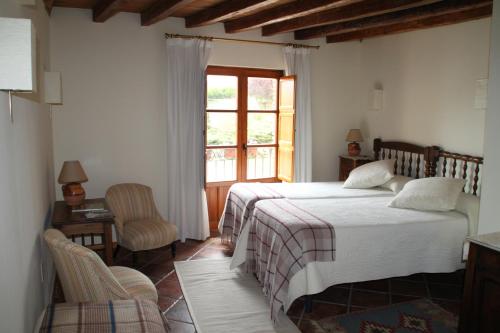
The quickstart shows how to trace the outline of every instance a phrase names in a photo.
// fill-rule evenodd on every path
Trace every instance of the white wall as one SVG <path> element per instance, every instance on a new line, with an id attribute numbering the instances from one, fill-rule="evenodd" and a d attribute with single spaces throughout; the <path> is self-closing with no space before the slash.
<path id="1" fill-rule="evenodd" d="M 140 182 L 152 186 L 160 210 L 164 215 L 166 198 L 165 109 L 165 47 L 164 32 L 224 36 L 222 24 L 200 29 L 185 29 L 182 19 L 169 19 L 150 27 L 140 27 L 139 15 L 122 13 L 101 24 L 92 22 L 90 11 L 84 10 L 55 8 L 51 20 L 51 62 L 53 69 L 62 72 L 64 106 L 54 107 L 54 138 L 56 175 L 65 159 L 80 159 L 89 177 L 89 182 L 84 185 L 89 197 L 103 196 L 107 188 L 114 183 L 129 181 Z M 345 146 L 344 142 L 334 143 L 335 137 L 332 128 L 344 131 L 343 126 L 354 126 L 359 118 L 358 107 L 355 103 L 359 63 L 358 42 L 324 46 L 318 51 L 313 51 L 313 107 L 314 141 L 313 163 L 315 179 L 336 179 L 336 156 Z M 217 42 L 209 64 L 216 65 L 284 69 L 283 57 L 279 46 Z M 262 39 L 257 31 L 228 37 Z M 291 41 L 290 34 L 271 39 L 275 41 Z M 347 88 L 342 91 L 335 89 L 343 86 Z M 58 189 L 57 196 L 62 197 Z"/>
<path id="2" fill-rule="evenodd" d="M 13 103 L 14 111 L 14 123 L 9 122 L 8 99 L 6 92 L 0 92 L 0 266 L 3 270 L 0 274 L 0 332 L 32 332 L 35 321 L 40 314 L 44 305 L 48 301 L 51 277 L 51 267 L 41 249 L 40 235 L 44 227 L 44 222 L 50 218 L 50 209 L 53 199 L 52 132 L 48 106 L 24 98 L 14 97 Z M 21 7 L 16 0 L 2 0 L 0 4 L 0 16 L 32 18 L 36 27 L 38 49 L 40 53 L 40 69 L 48 68 L 49 62 L 48 18 L 43 7 L 42 0 L 37 1 L 37 7 Z M 44 283 L 41 282 L 41 262 L 45 262 Z"/>
<path id="3" fill-rule="evenodd" d="M 485 142 L 484 150 L 485 164 L 483 172 L 483 184 L 480 215 L 479 234 L 500 231 L 500 221 L 498 211 L 499 197 L 497 192 L 500 187 L 500 150 L 499 146 L 500 142 L 500 45 L 500 0 L 495 0 L 492 24 L 489 83 L 488 102 L 488 107 L 486 117 Z"/>
<path id="4" fill-rule="evenodd" d="M 473 108 L 476 80 L 488 77 L 489 34 L 490 18 L 459 24 L 371 39 L 362 42 L 362 62 L 360 90 L 363 117 L 362 124 L 363 132 L 370 141 L 376 137 L 408 141 L 428 145 L 438 145 L 448 150 L 464 153 L 483 155 L 484 110 L 477 110 Z M 380 112 L 370 111 L 371 103 L 371 91 L 375 85 L 382 85 L 384 92 L 384 109 Z"/>

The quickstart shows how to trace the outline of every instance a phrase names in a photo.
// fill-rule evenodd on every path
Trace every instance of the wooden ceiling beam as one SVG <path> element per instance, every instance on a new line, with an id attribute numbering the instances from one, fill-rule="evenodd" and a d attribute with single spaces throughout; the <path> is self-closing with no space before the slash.
<path id="1" fill-rule="evenodd" d="M 307 15 L 315 12 L 362 1 L 363 0 L 307 0 L 305 1 L 296 1 L 280 5 L 246 16 L 236 19 L 228 21 L 224 23 L 226 33 L 234 33 L 260 27 L 264 25 L 291 19 L 301 16 Z"/>
<path id="2" fill-rule="evenodd" d="M 54 4 L 54 0 L 44 0 L 44 5 L 46 10 L 49 16 L 50 14 L 51 16 L 51 12 L 53 8 Z"/>
<path id="3" fill-rule="evenodd" d="M 362 19 L 332 24 L 295 31 L 295 39 L 301 40 L 314 38 L 336 34 L 342 34 L 355 31 L 386 26 L 391 24 L 395 24 L 424 19 L 442 15 L 453 14 L 466 10 L 487 6 L 492 3 L 492 0 L 449 0 L 419 7 L 366 18 Z"/>
<path id="4" fill-rule="evenodd" d="M 185 18 L 186 27 L 191 28 L 215 23 L 233 18 L 237 15 L 241 15 L 256 10 L 258 10 L 277 2 L 279 0 L 231 0 L 233 1 L 223 2 L 217 5 L 208 8 Z"/>
<path id="5" fill-rule="evenodd" d="M 99 0 L 93 8 L 93 22 L 104 22 L 119 12 L 121 3 L 124 1 L 122 0 Z"/>
<path id="6" fill-rule="evenodd" d="M 367 0 L 361 2 L 327 10 L 296 18 L 263 26 L 262 31 L 262 36 L 269 36 L 277 34 L 320 25 L 342 22 L 381 14 L 436 2 L 442 0 L 429 0 L 425 1 L 421 0 Z"/>
<path id="7" fill-rule="evenodd" d="M 486 6 L 477 8 L 470 9 L 455 13 L 449 14 L 442 14 L 432 17 L 425 18 L 407 22 L 389 24 L 389 25 L 344 33 L 328 36 L 326 38 L 327 43 L 336 43 L 355 40 L 360 40 L 368 38 L 412 31 L 417 30 L 452 24 L 473 20 L 484 18 L 491 16 L 492 10 L 492 4 Z"/>
<path id="8" fill-rule="evenodd" d="M 175 11 L 190 3 L 194 0 L 157 0 L 153 5 L 141 13 L 141 26 L 148 26 L 155 23 L 160 21 L 172 15 Z"/>

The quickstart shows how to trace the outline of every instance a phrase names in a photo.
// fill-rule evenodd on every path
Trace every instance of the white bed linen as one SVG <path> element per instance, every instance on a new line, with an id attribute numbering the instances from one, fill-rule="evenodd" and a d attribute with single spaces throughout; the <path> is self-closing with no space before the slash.
<path id="1" fill-rule="evenodd" d="M 457 212 L 428 212 L 386 207 L 392 196 L 384 197 L 369 197 L 337 199 L 314 199 L 292 200 L 295 205 L 334 225 L 336 236 L 336 260 L 332 262 L 314 262 L 295 275 L 290 281 L 288 297 L 285 301 L 285 312 L 295 299 L 303 295 L 319 293 L 330 286 L 343 283 L 373 280 L 424 272 L 451 272 L 464 267 L 461 259 L 464 240 L 468 232 L 467 216 Z M 249 227 L 249 222 L 244 229 L 236 246 L 232 261 L 231 268 L 239 266 L 245 261 Z M 266 201 L 260 201 L 256 205 L 267 205 Z"/>
<path id="2" fill-rule="evenodd" d="M 272 199 L 263 194 L 259 197 L 259 188 L 262 193 L 262 187 L 266 187 L 284 198 L 293 199 L 305 199 L 328 198 L 344 198 L 376 196 L 394 196 L 393 192 L 388 189 L 377 187 L 370 189 L 351 189 L 343 188 L 343 182 L 311 182 L 309 183 L 240 183 L 245 188 L 251 186 L 256 195 L 255 196 L 256 201 L 267 199 Z M 222 235 L 224 232 L 224 223 L 225 213 L 223 213 L 219 222 L 218 229 Z M 239 182 L 231 186 L 230 191 L 238 191 Z M 251 216 L 251 210 L 248 215 Z M 246 224 L 245 220 L 242 224 Z M 228 209 L 227 204 L 225 209 Z"/>

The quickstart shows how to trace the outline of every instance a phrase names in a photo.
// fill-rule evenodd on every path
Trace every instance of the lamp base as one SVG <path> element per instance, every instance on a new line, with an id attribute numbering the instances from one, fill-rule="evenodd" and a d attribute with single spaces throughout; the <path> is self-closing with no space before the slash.
<path id="1" fill-rule="evenodd" d="M 353 157 L 358 156 L 360 155 L 361 151 L 361 149 L 358 143 L 357 142 L 353 142 L 348 144 L 348 155 Z"/>
<path id="2" fill-rule="evenodd" d="M 62 186 L 63 195 L 65 201 L 68 206 L 77 206 L 81 205 L 84 201 L 86 196 L 85 191 L 83 188 L 80 183 L 70 183 Z"/>

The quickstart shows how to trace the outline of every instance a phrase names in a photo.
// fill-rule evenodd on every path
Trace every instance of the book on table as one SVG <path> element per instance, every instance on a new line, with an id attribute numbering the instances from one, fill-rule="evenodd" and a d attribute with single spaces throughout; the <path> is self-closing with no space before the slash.
<path id="1" fill-rule="evenodd" d="M 72 211 L 74 213 L 80 213 L 95 212 L 99 212 L 103 213 L 105 212 L 109 212 L 105 207 L 103 202 L 94 202 L 90 203 L 86 203 L 80 206 L 73 208 Z"/>

